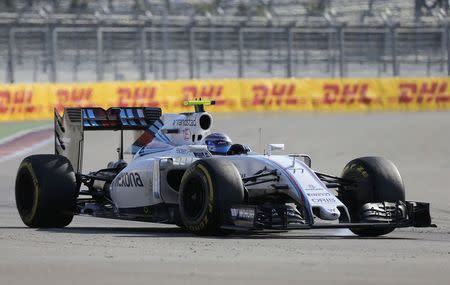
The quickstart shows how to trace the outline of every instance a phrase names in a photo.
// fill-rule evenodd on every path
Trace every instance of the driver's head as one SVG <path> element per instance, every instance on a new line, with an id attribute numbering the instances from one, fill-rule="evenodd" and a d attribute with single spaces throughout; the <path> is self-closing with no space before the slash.
<path id="1" fill-rule="evenodd" d="M 232 143 L 231 139 L 225 134 L 221 133 L 212 133 L 205 138 L 205 143 L 209 151 L 213 154 L 217 154 L 226 155 L 232 144 Z"/>

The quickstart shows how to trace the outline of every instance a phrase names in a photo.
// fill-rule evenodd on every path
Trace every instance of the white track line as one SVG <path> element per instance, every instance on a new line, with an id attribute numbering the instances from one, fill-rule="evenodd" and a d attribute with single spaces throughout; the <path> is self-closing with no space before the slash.
<path id="1" fill-rule="evenodd" d="M 54 140 L 54 138 L 48 138 L 29 147 L 23 149 L 14 153 L 1 157 L 0 158 L 0 163 L 25 155 L 37 149 L 46 145 Z M 0 141 L 0 145 L 28 134 L 32 132 L 38 131 L 46 129 L 52 129 L 48 127 L 38 127 L 40 128 L 29 129 L 31 130 L 22 131 L 6 138 L 1 140 Z"/>

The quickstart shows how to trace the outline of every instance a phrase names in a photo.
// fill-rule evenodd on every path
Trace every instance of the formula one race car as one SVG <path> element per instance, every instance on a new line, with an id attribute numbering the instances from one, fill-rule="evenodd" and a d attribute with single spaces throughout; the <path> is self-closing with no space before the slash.
<path id="1" fill-rule="evenodd" d="M 340 178 L 312 170 L 310 157 L 304 154 L 274 155 L 273 151 L 283 149 L 283 145 L 271 144 L 264 154 L 258 154 L 239 144 L 232 145 L 229 151 L 222 155 L 212 155 L 205 143 L 205 136 L 211 132 L 212 116 L 204 111 L 204 105 L 214 104 L 213 101 L 198 100 L 185 102 L 195 107 L 195 113 L 161 114 L 161 108 L 134 107 L 130 108 L 66 108 L 62 117 L 55 110 L 55 154 L 32 155 L 23 160 L 18 170 L 15 189 L 17 208 L 24 223 L 30 227 L 64 227 L 70 224 L 74 215 L 85 215 L 106 218 L 175 224 L 197 234 L 208 235 L 226 234 L 236 231 L 252 231 L 324 228 L 348 228 L 359 236 L 377 236 L 386 234 L 400 227 L 432 227 L 428 203 L 405 201 L 404 186 L 398 170 L 392 162 L 380 157 L 364 157 L 352 160 L 345 167 Z M 82 172 L 84 131 L 119 130 L 121 135 L 118 160 L 109 164 L 106 168 L 86 174 Z M 137 131 L 136 140 L 128 151 L 134 156 L 129 163 L 124 161 L 123 132 L 127 130 Z"/>

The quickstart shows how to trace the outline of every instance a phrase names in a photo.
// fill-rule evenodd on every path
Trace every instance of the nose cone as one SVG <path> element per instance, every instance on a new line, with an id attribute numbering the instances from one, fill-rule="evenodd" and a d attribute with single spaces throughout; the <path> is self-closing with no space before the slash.
<path id="1" fill-rule="evenodd" d="M 321 205 L 319 215 L 320 213 L 320 218 L 324 220 L 337 220 L 340 216 L 340 211 L 336 208 L 326 208 L 322 206 Z"/>

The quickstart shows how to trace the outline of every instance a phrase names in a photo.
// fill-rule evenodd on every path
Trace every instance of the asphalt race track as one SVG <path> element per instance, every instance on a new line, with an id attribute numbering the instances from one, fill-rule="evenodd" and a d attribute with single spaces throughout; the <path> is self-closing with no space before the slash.
<path id="1" fill-rule="evenodd" d="M 367 155 L 384 155 L 396 163 L 405 182 L 408 200 L 431 201 L 433 221 L 439 227 L 420 229 L 402 229 L 380 238 L 358 238 L 346 230 L 320 230 L 220 238 L 194 236 L 175 227 L 149 224 L 80 217 L 76 217 L 70 227 L 63 229 L 30 229 L 24 227 L 15 209 L 13 190 L 16 170 L 22 158 L 0 163 L 0 284 L 249 284 L 450 284 L 450 187 L 448 181 L 450 177 L 450 112 L 427 113 L 325 114 L 277 113 L 264 113 L 221 114 L 215 116 L 215 129 L 226 131 L 234 141 L 249 144 L 255 149 L 259 148 L 258 127 L 263 128 L 263 143 L 285 143 L 287 153 L 309 153 L 313 159 L 313 168 L 338 175 L 346 163 L 355 157 Z M 88 135 L 86 151 L 85 169 L 94 169 L 102 167 L 115 158 L 116 134 L 104 132 Z M 36 152 L 49 154 L 53 148 L 48 145 Z"/>

